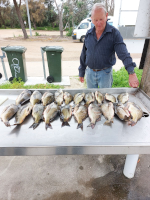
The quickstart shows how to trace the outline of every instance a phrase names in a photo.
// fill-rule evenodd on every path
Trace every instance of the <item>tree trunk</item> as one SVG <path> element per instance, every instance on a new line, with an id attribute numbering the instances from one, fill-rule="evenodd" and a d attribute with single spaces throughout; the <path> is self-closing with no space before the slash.
<path id="1" fill-rule="evenodd" d="M 24 35 L 24 39 L 27 39 L 28 37 L 24 24 L 22 19 L 20 10 L 17 4 L 16 0 L 13 0 L 15 7 L 18 18 L 22 29 Z"/>
<path id="2" fill-rule="evenodd" d="M 150 41 L 149 39 L 149 43 L 148 47 L 145 61 L 143 71 L 142 77 L 140 85 L 140 87 L 150 98 Z"/>
<path id="3" fill-rule="evenodd" d="M 56 1 L 57 0 L 55 0 L 55 4 L 57 8 L 59 16 L 59 24 L 60 36 L 63 37 L 63 4 L 62 2 L 61 7 L 60 9 Z"/>

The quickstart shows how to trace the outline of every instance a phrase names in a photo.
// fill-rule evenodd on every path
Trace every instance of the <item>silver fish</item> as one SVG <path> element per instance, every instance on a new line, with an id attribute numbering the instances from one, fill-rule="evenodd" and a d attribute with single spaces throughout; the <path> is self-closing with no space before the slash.
<path id="1" fill-rule="evenodd" d="M 63 93 L 62 89 L 60 89 L 56 91 L 55 94 L 55 101 L 57 102 L 58 106 L 62 106 L 61 105 L 63 102 Z"/>
<path id="2" fill-rule="evenodd" d="M 85 93 L 78 93 L 74 95 L 74 101 L 76 105 L 80 103 L 84 98 L 85 97 Z"/>
<path id="3" fill-rule="evenodd" d="M 101 110 L 103 114 L 107 121 L 103 124 L 107 125 L 111 125 L 111 123 L 113 123 L 114 112 L 113 103 L 111 102 L 107 103 L 105 103 L 101 105 Z"/>
<path id="4" fill-rule="evenodd" d="M 30 90 L 25 90 L 17 97 L 16 101 L 16 105 L 22 104 L 26 102 L 27 101 L 29 101 L 32 93 Z"/>
<path id="5" fill-rule="evenodd" d="M 50 123 L 51 122 L 55 119 L 59 112 L 58 106 L 57 103 L 53 102 L 54 103 L 49 104 L 44 111 L 44 115 L 45 125 L 46 130 L 48 129 L 46 128 L 51 128 L 52 130 L 52 127 Z"/>
<path id="6" fill-rule="evenodd" d="M 104 96 L 100 93 L 102 92 L 96 91 L 95 93 L 95 97 L 98 103 L 98 104 L 102 104 L 104 100 Z"/>
<path id="7" fill-rule="evenodd" d="M 45 92 L 42 97 L 42 102 L 44 106 L 45 106 L 53 102 L 54 100 L 54 95 L 53 94 L 49 92 Z"/>
<path id="8" fill-rule="evenodd" d="M 2 120 L 7 127 L 10 126 L 9 120 L 16 114 L 19 108 L 17 105 L 13 104 L 10 105 L 3 109 L 5 110 L 2 111 L 1 118 L 0 116 L 1 122 Z"/>
<path id="9" fill-rule="evenodd" d="M 130 113 L 131 117 L 131 118 L 129 122 L 128 121 L 128 125 L 134 126 L 137 122 L 137 121 L 141 119 L 143 115 L 143 112 L 141 108 L 136 104 L 132 102 L 128 102 L 126 106 L 126 110 L 127 108 Z"/>
<path id="10" fill-rule="evenodd" d="M 117 106 L 116 104 L 115 111 L 116 115 L 122 120 L 127 121 L 129 120 L 131 116 L 130 115 L 129 111 L 125 108 L 123 104 L 118 104 Z"/>
<path id="11" fill-rule="evenodd" d="M 32 128 L 32 126 L 34 130 L 40 123 L 43 118 L 44 106 L 41 104 L 35 104 L 33 107 L 32 111 L 32 115 L 34 120 L 34 123 L 28 128 Z"/>
<path id="12" fill-rule="evenodd" d="M 92 130 L 95 126 L 96 122 L 100 121 L 101 119 L 101 113 L 102 115 L 100 107 L 98 104 L 91 103 L 88 108 L 88 114 L 91 122 L 88 126 L 88 127 L 92 127 Z"/>
<path id="13" fill-rule="evenodd" d="M 78 123 L 77 129 L 80 128 L 83 130 L 83 120 L 86 119 L 88 115 L 88 111 L 86 106 L 83 105 L 79 105 L 79 104 L 75 106 L 74 111 L 74 116 L 75 118 Z"/>
<path id="14" fill-rule="evenodd" d="M 32 111 L 32 107 L 33 107 L 31 103 L 27 103 L 29 104 L 25 104 L 24 106 L 20 107 L 15 116 L 15 124 L 13 125 L 17 125 L 22 123 L 25 119 L 31 112 Z"/>
<path id="15" fill-rule="evenodd" d="M 117 97 L 119 103 L 125 104 L 129 99 L 129 94 L 127 93 L 121 93 L 123 94 L 119 94 Z"/>
<path id="16" fill-rule="evenodd" d="M 42 96 L 42 94 L 38 91 L 34 91 L 30 98 L 30 101 L 33 107 L 36 103 L 40 103 Z"/>
<path id="17" fill-rule="evenodd" d="M 66 92 L 65 91 L 64 96 L 65 104 L 69 104 L 73 99 L 73 97 L 70 93 Z"/>
<path id="18" fill-rule="evenodd" d="M 70 126 L 68 122 L 68 120 L 69 122 L 72 116 L 72 107 L 70 105 L 66 105 L 62 107 L 61 110 L 60 114 L 60 118 L 62 121 L 62 127 L 65 126 Z"/>
<path id="19" fill-rule="evenodd" d="M 95 101 L 95 96 L 93 92 L 88 92 L 90 93 L 85 94 L 84 100 L 85 98 L 86 105 L 88 105 L 93 102 Z"/>
<path id="20" fill-rule="evenodd" d="M 113 103 L 117 102 L 116 101 L 116 100 L 115 96 L 114 96 L 110 94 L 106 93 L 105 95 L 105 99 L 112 102 Z"/>

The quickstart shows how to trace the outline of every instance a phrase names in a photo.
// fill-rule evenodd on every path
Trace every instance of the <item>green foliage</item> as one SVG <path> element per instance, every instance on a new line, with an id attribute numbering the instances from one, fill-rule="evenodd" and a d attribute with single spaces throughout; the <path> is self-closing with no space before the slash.
<path id="1" fill-rule="evenodd" d="M 59 27 L 53 27 L 55 28 L 48 26 L 44 26 L 46 27 L 36 27 L 36 30 L 40 30 L 51 31 L 59 31 Z M 34 27 L 33 29 L 35 30 Z"/>
<path id="2" fill-rule="evenodd" d="M 35 36 L 39 36 L 41 35 L 37 32 L 35 32 Z"/>
<path id="3" fill-rule="evenodd" d="M 72 27 L 67 31 L 66 36 L 72 36 L 73 28 Z"/>
<path id="4" fill-rule="evenodd" d="M 130 87 L 128 81 L 129 77 L 128 73 L 123 66 L 121 69 L 117 71 L 113 70 L 113 83 L 112 88 L 121 87 Z M 143 70 L 141 70 L 136 67 L 135 69 L 134 67 L 135 71 L 135 72 L 139 81 L 140 84 Z"/>
<path id="5" fill-rule="evenodd" d="M 63 88 L 63 86 L 51 84 L 49 83 L 43 84 L 29 85 L 25 86 L 23 80 L 22 82 L 21 78 L 18 78 L 18 80 L 16 79 L 13 80 L 11 84 L 9 81 L 6 83 L 0 85 L 0 89 L 56 89 Z"/>

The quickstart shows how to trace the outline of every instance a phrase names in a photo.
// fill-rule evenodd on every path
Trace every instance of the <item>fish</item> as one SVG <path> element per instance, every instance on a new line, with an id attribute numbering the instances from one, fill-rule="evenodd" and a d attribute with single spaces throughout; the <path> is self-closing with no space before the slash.
<path id="1" fill-rule="evenodd" d="M 30 98 L 30 101 L 33 107 L 36 103 L 40 103 L 42 96 L 42 94 L 37 90 L 35 91 L 34 91 Z"/>
<path id="2" fill-rule="evenodd" d="M 50 123 L 51 122 L 56 118 L 59 112 L 59 109 L 57 103 L 54 102 L 48 105 L 47 106 L 45 110 L 44 111 L 43 116 L 44 114 L 45 126 L 46 131 L 48 129 L 46 128 L 51 128 L 52 130 L 52 127 Z"/>
<path id="3" fill-rule="evenodd" d="M 74 99 L 75 105 L 79 104 L 84 98 L 85 97 L 85 93 L 78 93 L 74 95 Z"/>
<path id="4" fill-rule="evenodd" d="M 119 94 L 117 97 L 118 102 L 124 104 L 129 100 L 129 94 L 127 93 L 121 93 L 123 94 Z"/>
<path id="5" fill-rule="evenodd" d="M 15 102 L 17 106 L 18 105 L 20 104 L 21 105 L 27 101 L 29 101 L 32 94 L 33 93 L 29 90 L 25 90 L 22 92 L 21 93 L 17 98 Z"/>
<path id="6" fill-rule="evenodd" d="M 70 93 L 66 92 L 65 91 L 64 96 L 65 104 L 69 104 L 73 99 L 73 97 Z"/>
<path id="7" fill-rule="evenodd" d="M 80 128 L 83 130 L 83 120 L 87 118 L 88 114 L 88 110 L 86 106 L 77 104 L 74 109 L 74 116 L 77 122 L 78 122 L 77 129 Z"/>
<path id="8" fill-rule="evenodd" d="M 93 102 L 95 101 L 95 96 L 93 92 L 88 92 L 90 93 L 85 94 L 84 100 L 85 98 L 86 105 L 88 105 Z"/>
<path id="9" fill-rule="evenodd" d="M 91 123 L 86 127 L 92 127 L 92 130 L 95 126 L 96 122 L 100 121 L 101 119 L 101 117 L 102 113 L 99 105 L 97 104 L 91 103 L 88 108 L 88 113 Z"/>
<path id="10" fill-rule="evenodd" d="M 54 95 L 50 92 L 45 92 L 42 97 L 42 99 L 41 99 L 44 106 L 45 106 L 53 102 L 54 100 Z"/>
<path id="11" fill-rule="evenodd" d="M 129 120 L 131 117 L 129 112 L 128 109 L 127 110 L 123 104 L 117 104 L 115 107 L 115 113 L 121 120 L 125 121 L 129 121 Z"/>
<path id="12" fill-rule="evenodd" d="M 30 102 L 24 105 L 25 106 L 20 107 L 15 116 L 15 124 L 13 125 L 18 125 L 22 123 L 25 119 L 31 112 L 33 107 L 31 103 Z"/>
<path id="13" fill-rule="evenodd" d="M 70 105 L 66 105 L 62 107 L 60 113 L 60 118 L 62 122 L 62 127 L 65 126 L 70 126 L 68 122 L 68 120 L 69 122 L 72 116 L 72 107 Z"/>
<path id="14" fill-rule="evenodd" d="M 102 104 L 104 100 L 104 97 L 101 92 L 97 91 L 95 93 L 95 97 L 98 103 L 98 104 Z"/>
<path id="15" fill-rule="evenodd" d="M 126 106 L 126 110 L 127 108 L 130 113 L 131 117 L 131 118 L 128 123 L 128 125 L 134 126 L 137 122 L 137 121 L 141 119 L 143 115 L 143 111 L 142 110 L 138 105 L 133 102 L 128 102 Z"/>
<path id="16" fill-rule="evenodd" d="M 19 106 L 14 104 L 11 104 L 4 108 L 3 112 L 2 110 L 1 118 L 0 116 L 1 122 L 2 120 L 7 127 L 10 126 L 9 120 L 16 114 L 19 108 Z"/>
<path id="17" fill-rule="evenodd" d="M 57 102 L 58 106 L 62 106 L 61 105 L 63 102 L 63 91 L 64 90 L 60 89 L 56 91 L 55 94 L 55 101 Z"/>
<path id="18" fill-rule="evenodd" d="M 106 93 L 105 96 L 105 98 L 106 100 L 111 102 L 114 103 L 116 102 L 116 100 L 115 96 L 114 96 L 111 94 Z"/>
<path id="19" fill-rule="evenodd" d="M 43 118 L 44 107 L 43 104 L 35 104 L 33 107 L 32 111 L 32 115 L 34 120 L 34 123 L 28 128 L 32 128 L 32 126 L 34 130 L 40 123 Z"/>
<path id="20" fill-rule="evenodd" d="M 104 116 L 107 121 L 105 121 L 104 125 L 109 125 L 110 126 L 113 122 L 114 112 L 113 103 L 111 102 L 107 103 L 105 103 L 101 105 L 101 110 Z"/>

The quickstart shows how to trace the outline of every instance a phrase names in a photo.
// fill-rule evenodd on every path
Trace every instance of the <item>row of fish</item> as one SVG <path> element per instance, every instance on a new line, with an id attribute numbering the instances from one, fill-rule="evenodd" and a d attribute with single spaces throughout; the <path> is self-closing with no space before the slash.
<path id="1" fill-rule="evenodd" d="M 78 124 L 77 128 L 83 129 L 83 120 L 89 116 L 91 122 L 88 127 L 94 128 L 97 121 L 101 120 L 102 113 L 107 120 L 104 124 L 111 125 L 113 121 L 114 114 L 116 113 L 121 120 L 128 121 L 128 124 L 135 125 L 138 120 L 143 116 L 143 112 L 140 107 L 134 104 L 135 103 L 128 102 L 126 108 L 123 104 L 127 102 L 129 98 L 128 93 L 124 93 L 120 94 L 117 98 L 119 103 L 114 105 L 116 99 L 113 95 L 105 93 L 105 97 L 98 91 L 95 92 L 95 94 L 92 92 L 86 94 L 82 93 L 78 93 L 73 96 L 67 92 L 63 93 L 62 89 L 55 91 L 55 95 L 49 92 L 45 92 L 43 95 L 38 91 L 34 91 L 33 94 L 30 90 L 25 90 L 17 97 L 16 101 L 16 105 L 12 104 L 6 107 L 3 111 L 1 115 L 1 119 L 6 126 L 10 126 L 9 121 L 15 114 L 15 125 L 21 124 L 24 120 L 32 111 L 32 115 L 34 119 L 34 123 L 30 126 L 34 129 L 39 125 L 40 121 L 44 120 L 46 129 L 48 128 L 52 128 L 50 122 L 54 120 L 59 113 L 62 121 L 62 126 L 69 125 L 68 121 L 70 120 L 73 114 Z M 68 104 L 74 99 L 75 106 L 72 114 L 72 106 Z M 111 101 L 108 103 L 103 103 L 104 99 Z M 29 103 L 22 106 L 20 105 L 30 100 Z M 60 107 L 64 100 L 66 105 Z M 80 104 L 85 99 L 85 105 Z M 95 104 L 95 98 L 98 101 Z M 42 102 L 42 104 L 39 103 Z"/>

